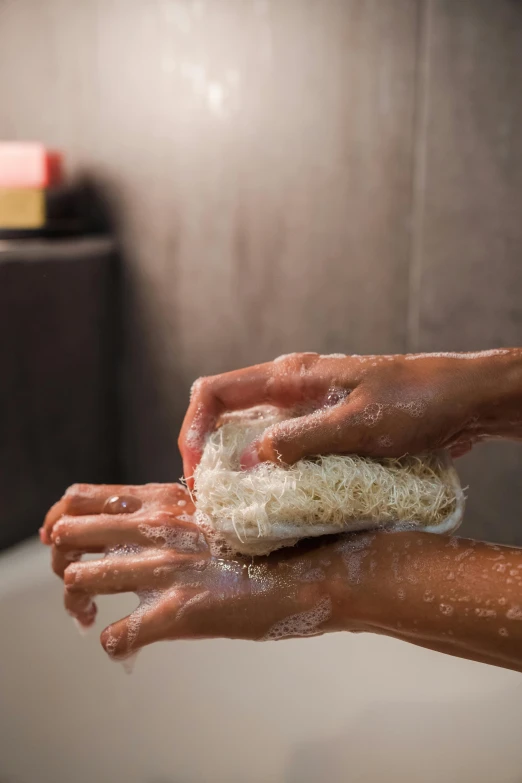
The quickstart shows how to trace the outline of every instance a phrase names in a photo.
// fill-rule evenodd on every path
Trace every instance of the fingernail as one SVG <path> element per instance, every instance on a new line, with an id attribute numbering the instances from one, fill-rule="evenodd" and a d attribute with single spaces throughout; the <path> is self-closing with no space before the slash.
<path id="1" fill-rule="evenodd" d="M 245 449 L 241 455 L 240 460 L 240 466 L 241 470 L 248 470 L 260 464 L 260 461 L 257 448 L 257 443 L 255 442 Z"/>

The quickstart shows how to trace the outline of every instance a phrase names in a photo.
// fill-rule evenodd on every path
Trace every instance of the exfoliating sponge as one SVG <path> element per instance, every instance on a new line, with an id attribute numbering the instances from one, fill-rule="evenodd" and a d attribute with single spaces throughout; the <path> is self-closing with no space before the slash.
<path id="1" fill-rule="evenodd" d="M 457 528 L 461 521 L 464 508 L 464 496 L 457 474 L 447 452 L 438 452 L 416 457 L 373 459 L 356 456 L 330 455 L 304 459 L 290 466 L 265 462 L 246 472 L 240 469 L 240 455 L 266 428 L 289 417 L 278 409 L 264 407 L 225 415 L 220 427 L 209 436 L 195 474 L 196 505 L 199 523 L 213 531 L 233 553 L 248 555 L 264 555 L 282 547 L 294 545 L 300 539 L 330 534 L 384 527 L 388 529 L 422 529 L 428 532 L 447 533 Z"/>

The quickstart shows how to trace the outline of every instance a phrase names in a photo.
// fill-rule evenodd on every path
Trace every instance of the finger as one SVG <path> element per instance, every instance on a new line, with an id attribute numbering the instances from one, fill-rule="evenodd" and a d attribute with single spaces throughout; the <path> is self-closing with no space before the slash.
<path id="1" fill-rule="evenodd" d="M 170 623 L 181 605 L 175 590 L 166 597 L 163 593 L 158 600 L 149 604 L 142 604 L 131 614 L 125 618 L 107 627 L 101 634 L 101 643 L 108 654 L 114 658 L 123 658 L 145 646 L 167 638 Z"/>
<path id="2" fill-rule="evenodd" d="M 361 411 L 355 406 L 340 405 L 321 410 L 309 415 L 287 420 L 268 428 L 257 442 L 251 445 L 241 457 L 241 465 L 247 469 L 262 461 L 281 462 L 287 464 L 292 464 L 305 457 L 323 454 L 342 453 L 352 453 L 363 454 L 368 452 L 368 434 L 365 427 L 361 422 Z"/>
<path id="3" fill-rule="evenodd" d="M 185 488 L 178 483 L 151 483 L 142 485 L 101 485 L 75 484 L 68 489 L 64 496 L 68 503 L 65 513 L 80 516 L 99 513 L 135 513 L 146 503 L 152 502 L 175 505 L 181 499 L 186 499 L 190 497 Z"/>
<path id="4" fill-rule="evenodd" d="M 270 403 L 282 407 L 289 407 L 318 398 L 325 394 L 330 384 L 330 378 L 320 373 L 311 371 L 320 358 L 317 354 L 293 354 L 284 361 L 266 363 L 208 378 L 201 379 L 194 385 L 188 410 L 183 423 L 179 440 L 179 446 L 183 459 L 185 478 L 189 486 L 193 486 L 192 478 L 195 468 L 200 460 L 206 436 L 214 430 L 219 417 L 223 412 L 244 409 L 257 405 Z"/>
<path id="5" fill-rule="evenodd" d="M 184 508 L 180 507 L 176 511 L 155 513 L 147 516 L 117 515 L 108 515 L 104 514 L 82 517 L 63 516 L 56 524 L 52 534 L 53 545 L 61 552 L 100 552 L 114 547 L 130 545 L 149 546 L 159 546 L 159 541 L 172 548 L 192 552 L 206 549 L 206 542 L 202 533 L 193 523 L 179 519 L 179 515 L 184 516 Z"/>
<path id="6" fill-rule="evenodd" d="M 51 545 L 51 535 L 54 525 L 59 518 L 66 512 L 67 502 L 65 497 L 53 505 L 46 515 L 43 526 L 39 529 L 40 539 L 45 545 Z"/>
<path id="7" fill-rule="evenodd" d="M 51 552 L 51 563 L 53 572 L 59 577 L 63 579 L 65 570 L 71 563 L 80 560 L 81 554 L 76 552 L 63 552 L 59 550 L 53 544 Z"/>
<path id="8" fill-rule="evenodd" d="M 83 627 L 88 628 L 94 624 L 97 612 L 97 608 L 90 594 L 84 593 L 72 593 L 66 589 L 64 591 L 64 606 L 68 613 Z"/>
<path id="9" fill-rule="evenodd" d="M 189 554 L 208 552 L 209 547 L 203 531 L 195 524 L 172 516 L 164 512 L 157 517 L 139 523 L 138 530 L 142 537 L 142 542 L 146 545 L 155 548 L 164 547 L 182 553 L 191 553 Z"/>
<path id="10" fill-rule="evenodd" d="M 127 487 L 120 485 L 101 485 L 75 484 L 68 488 L 63 497 L 56 503 L 52 507 L 47 514 L 40 532 L 40 536 L 43 543 L 50 544 L 52 530 L 57 521 L 65 514 L 78 516 L 101 513 L 105 511 L 109 513 L 133 513 L 141 507 L 141 500 L 136 496 L 140 494 L 140 487 Z M 119 502 L 114 502 L 117 497 Z"/>
<path id="11" fill-rule="evenodd" d="M 194 564 L 194 557 L 163 550 L 148 550 L 146 555 L 110 556 L 98 561 L 90 561 L 72 564 L 66 569 L 64 581 L 67 588 L 71 593 L 109 594 L 124 592 L 134 592 L 153 587 L 162 587 L 167 582 L 171 582 L 175 571 Z"/>
<path id="12" fill-rule="evenodd" d="M 89 627 L 94 623 L 96 615 L 97 609 L 90 595 L 77 593 L 71 596 L 66 589 L 64 592 L 64 605 L 69 614 L 84 627 Z M 66 569 L 74 562 L 78 561 L 81 556 L 80 553 L 68 553 L 60 552 L 54 545 L 52 548 L 52 568 L 55 574 L 63 579 Z"/>
<path id="13" fill-rule="evenodd" d="M 55 524 L 51 538 L 56 548 L 60 551 L 100 552 L 107 548 L 129 544 L 143 543 L 143 536 L 138 529 L 138 520 L 130 516 L 101 514 L 79 517 L 65 515 Z"/>

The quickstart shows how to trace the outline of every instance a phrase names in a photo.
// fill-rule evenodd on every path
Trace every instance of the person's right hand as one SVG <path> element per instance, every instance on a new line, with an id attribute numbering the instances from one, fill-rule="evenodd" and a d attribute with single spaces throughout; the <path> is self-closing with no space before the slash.
<path id="1" fill-rule="evenodd" d="M 194 470 L 199 462 L 207 435 L 212 431 L 223 413 L 262 404 L 271 404 L 303 414 L 268 428 L 260 439 L 242 457 L 242 467 L 249 468 L 263 461 L 281 461 L 289 465 L 306 456 L 331 453 L 352 453 L 375 457 L 395 457 L 448 447 L 456 457 L 469 450 L 476 441 L 497 434 L 498 424 L 494 416 L 501 416 L 503 388 L 501 378 L 508 376 L 518 395 L 515 403 L 520 407 L 519 358 L 516 367 L 517 379 L 513 382 L 513 352 L 505 350 L 497 354 L 469 355 L 323 356 L 309 353 L 293 354 L 275 361 L 199 380 L 195 384 L 179 440 L 186 481 L 192 487 Z"/>

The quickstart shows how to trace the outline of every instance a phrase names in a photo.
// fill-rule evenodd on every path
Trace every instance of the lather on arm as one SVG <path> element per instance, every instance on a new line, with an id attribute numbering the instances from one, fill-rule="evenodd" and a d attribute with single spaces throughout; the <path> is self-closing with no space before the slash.
<path id="1" fill-rule="evenodd" d="M 339 631 L 365 631 L 388 635 L 445 653 L 522 671 L 522 550 L 414 532 L 395 533 L 379 532 L 328 538 L 278 552 L 266 558 L 222 560 L 190 518 L 193 508 L 188 494 L 178 485 L 150 485 L 143 487 L 115 487 L 75 485 L 48 514 L 41 537 L 52 545 L 54 570 L 64 578 L 66 608 L 86 626 L 95 618 L 94 595 L 134 591 L 149 596 L 137 613 L 115 623 L 101 633 L 104 648 L 114 657 L 123 657 L 144 646 L 159 640 L 224 637 L 254 640 L 277 639 Z M 102 552 L 117 547 L 125 549 L 97 561 L 77 562 L 83 552 Z"/>

